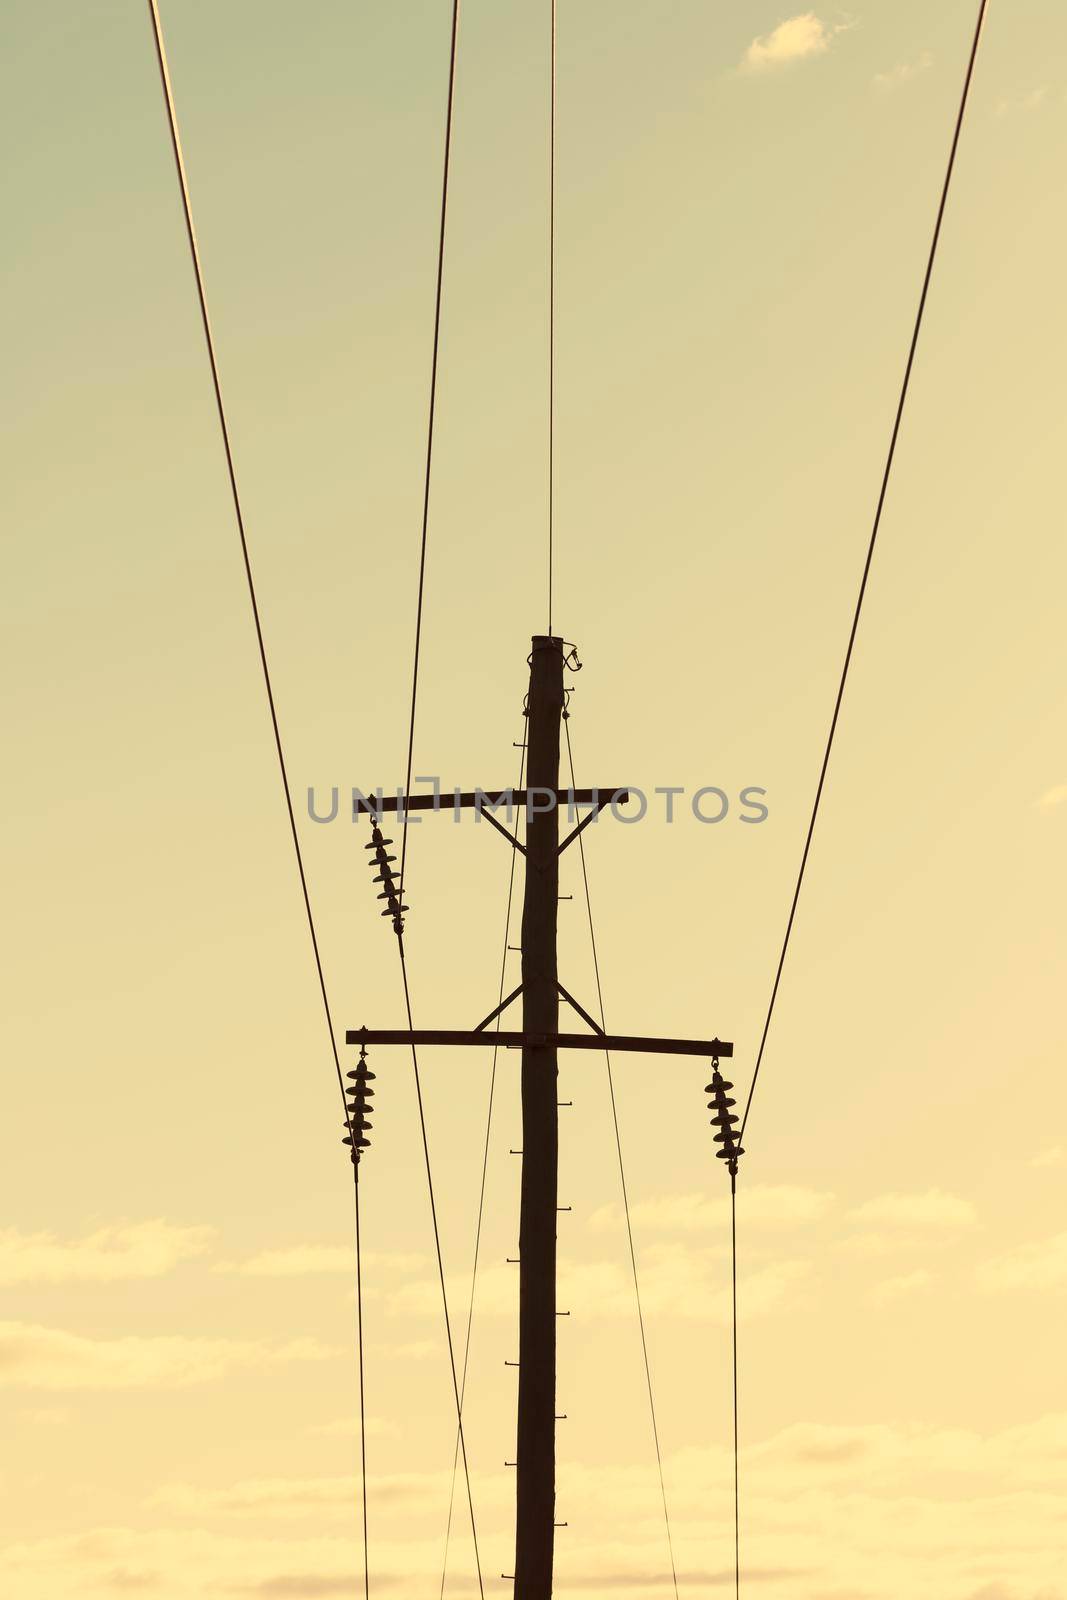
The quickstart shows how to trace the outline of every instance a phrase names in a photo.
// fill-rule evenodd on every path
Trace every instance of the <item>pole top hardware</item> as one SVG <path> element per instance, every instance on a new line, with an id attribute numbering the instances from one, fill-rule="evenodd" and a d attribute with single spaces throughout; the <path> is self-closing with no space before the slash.
<path id="1" fill-rule="evenodd" d="M 388 1045 L 496 1046 L 507 1048 L 577 1049 L 708 1057 L 725 1059 L 733 1056 L 733 1043 L 717 1039 L 703 1040 L 614 1035 L 602 1033 L 538 1033 L 519 1031 L 484 1032 L 473 1030 L 390 1030 L 361 1028 L 346 1031 L 346 1043 L 350 1045 L 365 1043 Z"/>
<path id="2" fill-rule="evenodd" d="M 719 1062 L 733 1057 L 733 1043 L 716 1038 L 679 1038 L 608 1034 L 600 1008 L 588 1009 L 560 982 L 558 956 L 561 854 L 577 841 L 584 848 L 583 835 L 605 808 L 628 802 L 631 792 L 623 786 L 582 789 L 561 784 L 560 750 L 571 686 L 566 676 L 582 669 L 576 647 L 553 633 L 550 621 L 547 632 L 532 638 L 529 690 L 524 701 L 523 767 L 516 787 L 444 791 L 438 778 L 413 778 L 409 759 L 407 782 L 392 795 L 352 790 L 352 818 L 368 815 L 379 899 L 394 920 L 403 961 L 403 852 L 397 881 L 382 829 L 387 812 L 406 828 L 413 815 L 470 809 L 497 834 L 526 862 L 518 984 L 506 996 L 503 965 L 498 1002 L 472 1029 L 413 1028 L 409 1002 L 406 1029 L 347 1029 L 347 1045 L 399 1045 L 415 1051 L 418 1046 L 509 1049 L 521 1052 L 522 1138 L 509 1151 L 521 1160 L 519 1250 L 506 1261 L 518 1267 L 521 1341 L 519 1360 L 505 1360 L 518 1379 L 516 1450 L 505 1466 L 516 1471 L 516 1550 L 514 1582 L 521 1600 L 550 1595 L 555 1529 L 567 1524 L 555 1518 L 555 1432 L 567 1414 L 555 1412 L 556 1358 L 560 1322 L 573 1320 L 570 1307 L 557 1307 L 555 1288 L 560 1219 L 571 1214 L 573 1206 L 558 1204 L 558 1111 L 572 1100 L 562 1098 L 557 1079 L 557 1052 L 567 1050 L 701 1057 L 720 1081 Z M 720 1141 L 734 1173 L 738 1153 L 731 1118 Z M 561 1032 L 561 1004 L 567 1006 L 584 1032 Z M 521 1016 L 501 1016 L 521 999 Z M 370 1107 L 370 1084 L 362 1083 L 362 1101 Z M 520 807 L 525 819 L 525 833 L 513 818 Z M 424 784 L 431 792 L 407 792 Z M 502 1021 L 520 1023 L 505 1031 Z M 456 1386 L 457 1416 L 462 1405 Z"/>
<path id="3" fill-rule="evenodd" d="M 530 791 L 525 788 L 503 787 L 469 791 L 387 795 L 374 788 L 369 792 L 355 790 L 353 797 L 354 815 L 365 813 L 374 818 L 385 813 L 428 810 L 445 811 L 476 808 L 484 814 L 500 806 L 527 807 Z M 621 805 L 629 802 L 629 789 L 624 785 L 602 785 L 596 788 L 555 787 L 556 806 L 595 806 L 602 809 L 614 802 Z M 543 808 L 546 797 L 554 791 L 537 788 L 533 792 L 533 802 L 539 810 Z"/>

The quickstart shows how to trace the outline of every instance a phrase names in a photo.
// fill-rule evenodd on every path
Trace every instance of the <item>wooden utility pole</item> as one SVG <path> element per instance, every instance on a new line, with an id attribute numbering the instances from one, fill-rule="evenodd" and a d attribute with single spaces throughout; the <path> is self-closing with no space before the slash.
<path id="1" fill-rule="evenodd" d="M 520 1272 L 515 1600 L 550 1600 L 552 1589 L 555 1507 L 556 1260 L 558 1151 L 557 1050 L 554 1044 L 524 1046 L 521 1065 L 522 1155 L 519 1250 Z M 559 764 L 561 717 L 563 709 L 563 642 L 557 638 L 537 635 L 532 642 L 527 720 L 527 858 L 521 938 L 523 1033 L 556 1038 L 559 1026 L 557 939 L 559 860 Z"/>
<path id="2" fill-rule="evenodd" d="M 609 1034 L 559 981 L 557 953 L 559 858 L 608 804 L 627 802 L 626 788 L 559 789 L 559 767 L 565 649 L 561 638 L 537 635 L 532 642 L 526 730 L 527 789 L 460 792 L 442 806 L 441 794 L 353 795 L 353 816 L 364 810 L 374 822 L 371 863 L 396 934 L 402 936 L 406 907 L 401 903 L 380 821 L 386 812 L 471 809 L 526 860 L 521 940 L 521 984 L 472 1029 L 348 1029 L 346 1043 L 361 1046 L 361 1068 L 369 1045 L 445 1046 L 467 1050 L 482 1045 L 521 1049 L 522 1155 L 519 1252 L 520 1276 L 517 1448 L 515 1600 L 551 1600 L 555 1528 L 556 1296 L 558 1139 L 557 1058 L 559 1048 L 710 1057 L 713 1062 L 732 1056 L 733 1045 L 716 1039 L 685 1039 Z M 525 843 L 493 814 L 504 801 L 527 809 Z M 586 1033 L 559 1032 L 559 1002 L 562 997 L 587 1027 Z M 498 1018 L 522 995 L 522 1030 L 501 1030 Z M 559 809 L 567 804 L 571 823 L 579 806 L 588 811 L 560 840 Z"/>

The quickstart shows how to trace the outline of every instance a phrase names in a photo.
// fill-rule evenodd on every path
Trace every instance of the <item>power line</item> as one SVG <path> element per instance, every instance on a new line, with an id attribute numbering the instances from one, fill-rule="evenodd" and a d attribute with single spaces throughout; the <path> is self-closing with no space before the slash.
<path id="1" fill-rule="evenodd" d="M 553 588 L 554 577 L 554 439 L 555 387 L 555 191 L 556 169 L 555 149 L 556 131 L 556 81 L 557 29 L 556 0 L 550 0 L 551 37 L 550 42 L 550 171 L 549 194 L 549 406 L 548 453 L 548 636 L 552 635 Z"/>
<path id="2" fill-rule="evenodd" d="M 472 1278 L 463 1357 L 459 1405 L 464 1406 L 467 1381 L 484 1210 L 499 1047 L 498 1039 L 493 1047 L 473 1256 Z M 498 1006 L 503 1002 L 516 868 L 518 852 L 513 850 L 511 854 L 498 998 Z M 443 1600 L 447 1570 L 447 1562 L 452 1523 L 456 1474 L 459 1455 L 460 1439 L 458 1428 L 453 1462 L 440 1594 Z M 525 766 L 526 743 L 522 742 L 517 788 L 521 791 Z M 497 1016 L 495 1032 L 499 1035 L 502 1020 Z"/>
<path id="3" fill-rule="evenodd" d="M 405 795 L 411 794 L 427 549 L 440 338 L 444 258 L 458 38 L 459 0 L 453 0 L 438 248 L 423 501 L 405 787 Z M 434 1189 L 428 1136 L 417 1051 L 412 1043 L 412 1061 L 451 1374 L 480 1595 L 484 1595 L 477 1530 L 462 1417 L 462 1402 L 458 1381 Z M 414 1031 L 407 963 L 401 924 L 397 941 L 409 1031 Z M 409 809 L 403 807 L 399 899 L 403 900 L 408 841 Z"/>
<path id="4" fill-rule="evenodd" d="M 223 401 L 215 343 L 207 305 L 203 270 L 193 220 L 190 195 L 157 0 L 148 0 L 178 179 L 218 417 L 262 671 L 291 834 L 326 1022 L 341 1096 L 344 1103 L 344 1084 L 297 826 L 253 574 L 226 413 Z"/>
<path id="5" fill-rule="evenodd" d="M 764 1054 L 813 837 L 869 577 L 907 397 L 964 117 L 988 1 L 980 0 L 978 14 L 929 251 L 916 315 L 860 584 L 801 860 L 741 1126 L 741 1137 L 745 1131 Z"/>
<path id="6" fill-rule="evenodd" d="M 298 831 L 254 579 L 226 412 L 224 405 L 215 343 L 207 302 L 204 275 L 193 218 L 190 192 L 157 0 L 147 0 L 167 116 L 216 407 L 273 734 L 294 851 L 328 1035 L 349 1138 L 354 1156 L 358 1154 L 349 1110 L 301 846 Z M 356 1229 L 356 1259 L 362 1479 L 362 1506 L 365 1592 L 369 1594 L 368 1530 L 366 1487 L 366 1452 L 361 1267 L 359 1220 L 358 1167 L 354 1166 Z"/>
<path id="7" fill-rule="evenodd" d="M 425 576 L 440 336 L 444 255 L 451 146 L 460 0 L 453 0 L 444 153 L 436 282 L 427 439 L 419 564 L 409 734 L 405 794 L 411 794 L 413 759 Z M 400 879 L 400 899 L 403 900 L 408 834 L 408 812 L 405 806 L 402 824 Z"/>
<path id="8" fill-rule="evenodd" d="M 369 1551 L 368 1526 L 365 1395 L 364 1376 L 364 1350 L 361 1241 L 358 1151 L 353 1143 L 353 1151 L 357 1159 L 353 1162 L 355 1205 L 356 1277 L 357 1302 L 361 1474 L 363 1543 L 364 1549 L 364 1587 L 366 1600 L 369 1600 Z"/>
<path id="9" fill-rule="evenodd" d="M 649 1407 L 674 1592 L 678 1597 L 678 1585 L 650 1363 L 639 1283 L 639 1279 L 610 1052 L 605 1049 L 605 1060 L 627 1234 Z M 601 1028 L 607 1030 L 583 834 L 577 834 Z M 564 722 L 572 790 L 576 786 L 576 780 L 568 716 Z"/>
<path id="10" fill-rule="evenodd" d="M 451 1375 L 457 1415 L 457 1422 L 466 1486 L 476 1565 L 479 1594 L 485 1599 L 468 1460 L 462 1418 L 462 1405 L 458 1381 L 448 1304 L 439 1228 L 436 1208 L 427 1130 L 416 1046 L 412 1043 L 411 1050 L 428 1189 Z M 398 943 L 409 1032 L 414 1030 L 406 959 L 401 938 Z"/>
<path id="11" fill-rule="evenodd" d="M 739 1501 L 739 1406 L 738 1351 L 737 1265 L 736 1216 L 736 1174 L 731 1171 L 731 1268 L 732 1310 L 732 1377 L 733 1425 L 734 1505 L 735 1529 L 735 1596 L 739 1600 L 740 1586 L 740 1524 Z"/>

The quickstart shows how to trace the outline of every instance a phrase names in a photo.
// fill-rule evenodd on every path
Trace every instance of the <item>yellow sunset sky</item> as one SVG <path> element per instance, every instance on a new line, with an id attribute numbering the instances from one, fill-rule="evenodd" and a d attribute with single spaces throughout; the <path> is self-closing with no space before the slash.
<path id="1" fill-rule="evenodd" d="M 138 0 L 4 6 L 5 221 L 5 1132 L 0 1197 L 1 1593 L 23 1600 L 339 1597 L 361 1592 L 351 1173 L 265 704 L 145 5 Z M 743 1584 L 770 1600 L 1065 1600 L 1067 1220 L 1063 459 L 1067 9 L 1057 0 L 991 0 L 900 446 L 808 876 L 746 1142 L 739 1193 Z M 867 0 L 798 14 L 766 0 L 558 0 L 556 626 L 582 653 L 570 720 L 579 784 L 766 789 L 768 820 L 701 825 L 689 811 L 591 830 L 588 856 L 608 1024 L 620 1032 L 732 1038 L 739 1086 L 749 1083 L 848 632 L 972 31 L 976 0 Z M 161 4 L 264 624 L 337 1027 L 404 1025 L 397 961 L 365 868 L 366 825 L 311 823 L 304 797 L 404 778 L 451 6 L 444 0 L 164 0 Z M 468 788 L 514 779 L 530 636 L 546 627 L 548 0 L 464 0 L 460 34 L 415 772 Z M 672 1591 L 602 1059 L 578 1052 L 561 1059 L 561 1216 L 557 1594 L 653 1600 Z M 714 1161 L 699 1059 L 628 1056 L 614 1066 L 680 1590 L 718 1594 L 732 1584 L 728 1182 Z M 372 1590 L 413 1600 L 440 1593 L 455 1423 L 410 1057 L 376 1050 L 377 1124 L 362 1180 Z M 512 1563 L 518 1174 L 517 1058 L 499 1061 L 465 1417 L 486 1594 L 506 1596 Z M 439 816 L 411 829 L 407 937 L 416 1026 L 471 1027 L 496 1003 L 510 858 L 495 833 Z M 421 1068 L 449 1298 L 458 1338 L 467 1318 L 490 1052 L 425 1051 Z M 595 995 L 576 853 L 563 857 L 560 974 L 588 1005 Z M 446 1594 L 478 1593 L 461 1493 L 448 1552 Z"/>

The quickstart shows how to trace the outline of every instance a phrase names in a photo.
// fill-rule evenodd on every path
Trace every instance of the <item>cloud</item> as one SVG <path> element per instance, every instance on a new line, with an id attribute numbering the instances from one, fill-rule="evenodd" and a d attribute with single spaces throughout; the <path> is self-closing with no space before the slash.
<path id="1" fill-rule="evenodd" d="M 318 1575 L 311 1573 L 287 1573 L 270 1577 L 250 1586 L 243 1586 L 238 1592 L 265 1597 L 265 1600 L 318 1600 L 323 1597 L 353 1594 L 353 1576 L 347 1575 L 338 1577 Z M 375 1587 L 382 1587 L 382 1581 L 380 1575 L 375 1574 Z M 396 1580 L 387 1580 L 390 1585 Z"/>
<path id="2" fill-rule="evenodd" d="M 1021 1289 L 1052 1290 L 1067 1287 L 1067 1231 L 1044 1240 L 1028 1244 L 985 1263 L 979 1270 L 979 1281 L 982 1287 L 992 1291 Z"/>
<path id="3" fill-rule="evenodd" d="M 1035 802 L 1036 809 L 1046 813 L 1058 808 L 1067 801 L 1067 784 L 1063 784 L 1052 787 L 1041 795 Z M 1003 106 L 1007 107 L 1007 102 L 1002 102 Z"/>
<path id="4" fill-rule="evenodd" d="M 808 1423 L 794 1424 L 747 1450 L 751 1471 L 758 1461 L 768 1494 L 799 1487 L 798 1476 L 819 1466 L 828 1477 L 838 1474 L 869 1491 L 909 1492 L 908 1480 L 917 1495 L 931 1494 L 936 1486 L 942 1493 L 946 1483 L 970 1479 L 970 1491 L 976 1494 L 983 1483 L 1006 1494 L 1031 1486 L 1042 1487 L 1061 1476 L 1067 1453 L 1067 1413 L 1049 1413 L 1030 1422 L 1014 1425 L 995 1434 L 982 1434 L 974 1430 L 913 1424 L 872 1423 L 855 1425 Z"/>
<path id="5" fill-rule="evenodd" d="M 1064 1165 L 1067 1155 L 1062 1145 L 1054 1145 L 1037 1152 L 1028 1163 L 1030 1167 L 1037 1169 L 1057 1168 Z"/>
<path id="6" fill-rule="evenodd" d="M 424 1339 L 419 1339 L 401 1343 L 391 1347 L 391 1352 L 395 1359 L 401 1362 L 423 1361 L 433 1358 L 441 1358 L 441 1346 L 439 1341 Z"/>
<path id="7" fill-rule="evenodd" d="M 646 1315 L 708 1321 L 724 1327 L 731 1320 L 731 1299 L 726 1262 L 674 1241 L 647 1248 L 641 1252 L 640 1269 L 641 1300 Z M 596 1317 L 631 1318 L 635 1315 L 634 1287 L 630 1273 L 615 1263 L 576 1265 L 561 1276 L 561 1306 L 571 1309 L 584 1320 Z M 771 1262 L 740 1274 L 738 1289 L 739 1318 L 744 1321 L 764 1316 L 778 1309 L 810 1271 L 808 1262 L 788 1260 Z"/>
<path id="8" fill-rule="evenodd" d="M 20 1414 L 22 1420 L 32 1427 L 62 1427 L 70 1422 L 70 1412 L 64 1407 L 52 1406 L 25 1410 Z"/>
<path id="9" fill-rule="evenodd" d="M 35 1388 L 58 1391 L 78 1389 L 110 1390 L 159 1386 L 184 1386 L 215 1380 L 240 1369 L 261 1369 L 297 1361 L 320 1360 L 333 1353 L 313 1340 L 304 1339 L 273 1346 L 258 1342 L 176 1336 L 91 1338 L 59 1329 L 9 1321 L 0 1323 L 0 1386 Z"/>
<path id="10" fill-rule="evenodd" d="M 656 1196 L 638 1202 L 630 1208 L 634 1227 L 640 1232 L 708 1232 L 729 1226 L 730 1204 L 727 1196 L 711 1198 L 704 1192 Z M 743 1215 L 745 1228 L 788 1228 L 807 1225 L 823 1218 L 835 1203 L 831 1193 L 790 1185 L 753 1185 L 744 1190 Z M 615 1204 L 598 1209 L 589 1221 L 593 1232 L 607 1232 L 622 1224 L 622 1210 Z"/>
<path id="11" fill-rule="evenodd" d="M 912 1294 L 926 1287 L 932 1280 L 932 1274 L 924 1269 L 917 1269 L 909 1273 L 889 1278 L 876 1285 L 871 1292 L 871 1297 L 877 1304 L 886 1304 Z"/>
<path id="12" fill-rule="evenodd" d="M 875 87 L 882 91 L 892 90 L 905 84 L 929 70 L 933 64 L 933 55 L 928 51 L 924 51 L 914 61 L 900 64 L 885 72 L 876 74 L 872 80 Z"/>
<path id="13" fill-rule="evenodd" d="M 298 1245 L 290 1247 L 264 1250 L 243 1261 L 218 1263 L 214 1271 L 253 1277 L 287 1277 L 326 1274 L 353 1275 L 355 1268 L 355 1256 L 354 1247 L 327 1245 Z"/>
<path id="14" fill-rule="evenodd" d="M 751 1565 L 777 1600 L 896 1600 L 903 1593 L 929 1600 L 1067 1600 L 1062 1574 L 1067 1414 L 1050 1414 L 995 1432 L 877 1421 L 842 1424 L 799 1422 L 742 1449 L 744 1516 L 759 1537 Z M 157 1503 L 142 1528 L 87 1526 L 77 1534 L 15 1539 L 0 1552 L 0 1590 L 24 1600 L 113 1600 L 113 1574 L 166 1574 L 165 1600 L 190 1595 L 256 1595 L 284 1600 L 358 1593 L 361 1573 L 353 1507 L 306 1494 L 298 1479 L 277 1479 L 256 1512 L 203 1504 L 169 1524 L 165 1507 Z M 631 1600 L 663 1600 L 666 1558 L 654 1463 L 582 1458 L 561 1452 L 559 1491 L 570 1526 L 563 1546 L 559 1587 L 592 1594 L 620 1590 Z M 721 1443 L 664 1453 L 679 1576 L 725 1596 L 732 1578 L 732 1457 L 725 1436 Z M 441 1577 L 441 1503 L 433 1483 L 447 1491 L 449 1459 L 442 1474 L 427 1475 L 424 1512 L 422 1491 L 382 1502 L 374 1511 L 373 1587 L 410 1595 L 436 1593 Z M 498 1467 L 473 1479 L 483 1550 L 504 1551 L 511 1523 L 514 1476 Z M 449 1594 L 477 1595 L 469 1538 L 450 1561 Z M 284 1504 L 307 1507 L 307 1516 L 278 1516 Z"/>
<path id="15" fill-rule="evenodd" d="M 935 1188 L 921 1193 L 891 1193 L 870 1199 L 850 1211 L 848 1220 L 865 1225 L 922 1230 L 946 1230 L 969 1226 L 976 1220 L 975 1209 L 969 1201 Z"/>
<path id="16" fill-rule="evenodd" d="M 844 23 L 828 27 L 814 12 L 807 12 L 783 21 L 768 35 L 754 39 L 746 51 L 741 66 L 751 71 L 762 71 L 779 67 L 788 63 L 825 53 L 836 34 L 845 30 L 852 24 Z"/>
<path id="17" fill-rule="evenodd" d="M 996 103 L 995 114 L 1000 118 L 1016 112 L 1031 112 L 1040 108 L 1046 101 L 1048 94 L 1048 85 L 1040 85 L 1018 96 L 1001 96 Z M 1037 803 L 1041 809 L 1051 809 L 1062 803 L 1067 796 L 1067 786 L 1059 786 L 1040 799 Z"/>
<path id="18" fill-rule="evenodd" d="M 81 1534 L 16 1541 L 0 1548 L 0 1590 L 24 1600 L 110 1600 L 117 1594 L 158 1593 L 168 1600 L 194 1595 L 247 1595 L 302 1600 L 360 1593 L 362 1573 L 350 1533 L 338 1538 L 310 1537 L 286 1538 L 252 1529 L 235 1536 L 198 1527 L 162 1528 L 157 1517 L 152 1528 L 116 1527 L 91 1528 Z M 411 1542 L 405 1547 L 398 1538 L 388 1545 L 375 1541 L 373 1588 L 396 1588 L 412 1573 Z M 440 1539 L 435 1537 L 433 1554 L 428 1539 L 416 1545 L 419 1560 L 413 1576 L 419 1592 L 429 1591 L 433 1571 L 440 1578 Z"/>
<path id="19" fill-rule="evenodd" d="M 568 1573 L 567 1588 L 579 1591 L 631 1591 L 641 1594 L 672 1589 L 676 1583 L 688 1587 L 728 1587 L 734 1585 L 735 1569 L 725 1566 L 712 1571 L 687 1569 L 675 1578 L 673 1574 L 651 1567 L 639 1567 L 616 1571 L 600 1569 L 594 1572 Z M 748 1564 L 744 1567 L 745 1583 L 771 1582 L 810 1576 L 808 1572 L 785 1568 L 766 1569 Z"/>
<path id="20" fill-rule="evenodd" d="M 288 1516 L 318 1516 L 321 1512 L 337 1511 L 347 1516 L 358 1501 L 359 1479 L 355 1472 L 350 1475 L 298 1478 L 248 1478 L 215 1489 L 187 1483 L 168 1485 L 155 1492 L 148 1502 L 151 1507 L 199 1517 L 205 1514 Z M 448 1498 L 449 1478 L 445 1472 L 414 1472 L 368 1475 L 368 1497 L 377 1505 L 438 1506 Z"/>
<path id="21" fill-rule="evenodd" d="M 354 1246 L 323 1244 L 304 1244 L 265 1250 L 243 1261 L 220 1262 L 214 1271 L 253 1277 L 294 1277 L 327 1274 L 352 1276 L 355 1269 Z M 404 1274 L 417 1272 L 426 1264 L 424 1255 L 393 1253 L 364 1253 L 363 1262 L 365 1271 L 389 1270 Z"/>
<path id="22" fill-rule="evenodd" d="M 349 1439 L 358 1438 L 360 1431 L 359 1417 L 353 1414 L 336 1418 L 324 1423 L 311 1425 L 308 1430 L 312 1434 L 324 1436 L 337 1436 Z M 401 1429 L 397 1422 L 380 1418 L 367 1417 L 365 1424 L 365 1431 L 368 1438 L 400 1437 Z"/>
<path id="23" fill-rule="evenodd" d="M 104 1575 L 104 1582 L 116 1593 L 147 1593 L 160 1588 L 163 1582 L 162 1575 L 155 1571 L 134 1569 L 127 1567 L 116 1567 Z"/>
<path id="24" fill-rule="evenodd" d="M 704 1247 L 673 1240 L 658 1242 L 641 1249 L 639 1265 L 642 1306 L 647 1316 L 680 1318 L 729 1325 L 731 1308 L 728 1261 Z M 561 1262 L 558 1280 L 558 1306 L 585 1322 L 598 1319 L 634 1319 L 635 1299 L 631 1271 L 618 1260 Z M 787 1301 L 811 1269 L 807 1261 L 785 1260 L 768 1262 L 739 1276 L 738 1313 L 743 1321 L 765 1316 Z M 513 1318 L 517 1313 L 518 1281 L 513 1267 L 491 1266 L 478 1275 L 477 1315 Z M 388 1311 L 396 1315 L 439 1317 L 441 1312 L 439 1281 L 428 1276 L 399 1287 L 387 1300 Z M 464 1305 L 470 1283 L 457 1280 L 449 1286 L 449 1305 Z"/>
<path id="25" fill-rule="evenodd" d="M 160 1218 L 137 1223 L 105 1226 L 79 1239 L 60 1239 L 50 1232 L 24 1233 L 14 1228 L 0 1230 L 0 1284 L 103 1282 L 159 1277 L 171 1271 L 178 1263 L 204 1255 L 211 1246 L 216 1230 L 205 1226 L 184 1227 L 172 1225 Z"/>

